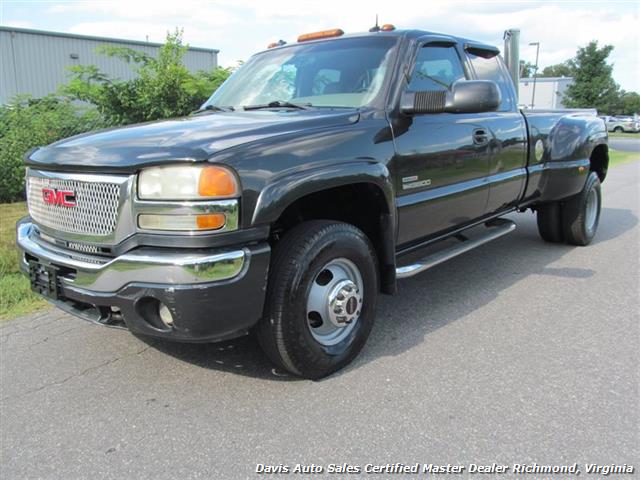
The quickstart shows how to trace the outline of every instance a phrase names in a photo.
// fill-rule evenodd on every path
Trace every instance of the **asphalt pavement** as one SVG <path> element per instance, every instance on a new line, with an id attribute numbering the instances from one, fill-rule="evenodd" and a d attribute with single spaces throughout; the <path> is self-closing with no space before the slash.
<path id="1" fill-rule="evenodd" d="M 76 479 L 256 478 L 256 464 L 309 465 L 390 463 L 479 464 L 503 463 L 578 464 L 584 478 L 595 478 L 585 473 L 584 463 L 633 464 L 640 470 L 640 310 L 640 161 L 612 168 L 604 185 L 604 205 L 600 228 L 593 245 L 584 248 L 543 243 L 539 238 L 532 213 L 512 215 L 518 226 L 516 232 L 468 253 L 419 276 L 401 282 L 398 296 L 381 298 L 376 326 L 362 354 L 350 367 L 320 382 L 299 380 L 274 370 L 251 337 L 215 345 L 179 345 L 137 338 L 124 331 L 95 326 L 52 309 L 0 325 L 0 478 Z"/>
<path id="2" fill-rule="evenodd" d="M 640 153 L 640 132 L 634 137 L 609 137 L 608 143 L 611 149 L 627 152 L 635 152 Z"/>

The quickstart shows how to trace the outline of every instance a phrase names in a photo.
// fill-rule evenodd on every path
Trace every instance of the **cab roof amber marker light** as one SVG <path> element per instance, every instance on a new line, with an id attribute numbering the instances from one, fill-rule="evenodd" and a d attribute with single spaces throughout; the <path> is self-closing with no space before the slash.
<path id="1" fill-rule="evenodd" d="M 345 32 L 341 29 L 329 29 L 331 30 L 326 30 L 304 34 L 300 35 L 297 40 L 298 42 L 302 42 L 320 39 L 327 38 L 342 36 Z"/>
<path id="2" fill-rule="evenodd" d="M 280 46 L 286 45 L 287 42 L 281 39 L 276 42 L 271 42 L 273 43 L 268 44 L 267 48 L 269 49 L 274 48 Z"/>

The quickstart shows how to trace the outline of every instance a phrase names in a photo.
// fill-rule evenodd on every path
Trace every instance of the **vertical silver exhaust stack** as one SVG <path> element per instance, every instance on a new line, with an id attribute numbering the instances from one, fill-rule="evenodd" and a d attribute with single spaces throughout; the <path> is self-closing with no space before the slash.
<path id="1" fill-rule="evenodd" d="M 514 84 L 516 95 L 519 103 L 519 86 L 520 64 L 519 50 L 520 34 L 520 29 L 509 29 L 504 32 L 504 59 Z"/>

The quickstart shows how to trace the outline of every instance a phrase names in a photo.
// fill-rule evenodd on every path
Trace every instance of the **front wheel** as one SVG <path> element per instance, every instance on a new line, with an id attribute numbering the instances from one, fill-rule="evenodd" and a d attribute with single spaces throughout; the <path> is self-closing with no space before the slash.
<path id="1" fill-rule="evenodd" d="M 301 224 L 290 231 L 275 247 L 270 270 L 265 314 L 256 329 L 259 342 L 266 353 L 275 364 L 298 376 L 313 379 L 325 377 L 350 363 L 364 346 L 373 325 L 379 282 L 376 255 L 370 241 L 362 231 L 351 225 L 332 221 L 309 221 Z"/>
<path id="2" fill-rule="evenodd" d="M 564 238 L 566 242 L 570 244 L 584 246 L 589 244 L 595 236 L 599 223 L 601 208 L 602 197 L 601 192 L 601 184 L 598 176 L 596 172 L 590 172 L 584 187 L 580 193 L 570 199 L 565 201 L 562 210 L 562 222 Z"/>

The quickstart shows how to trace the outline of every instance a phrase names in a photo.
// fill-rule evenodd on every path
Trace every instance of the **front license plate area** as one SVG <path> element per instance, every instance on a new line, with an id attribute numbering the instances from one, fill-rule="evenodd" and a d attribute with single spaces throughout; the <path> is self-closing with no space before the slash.
<path id="1" fill-rule="evenodd" d="M 53 266 L 40 264 L 34 261 L 29 261 L 29 276 L 31 284 L 31 289 L 35 292 L 45 297 L 55 300 L 59 298 L 60 291 L 57 273 L 57 268 Z"/>

